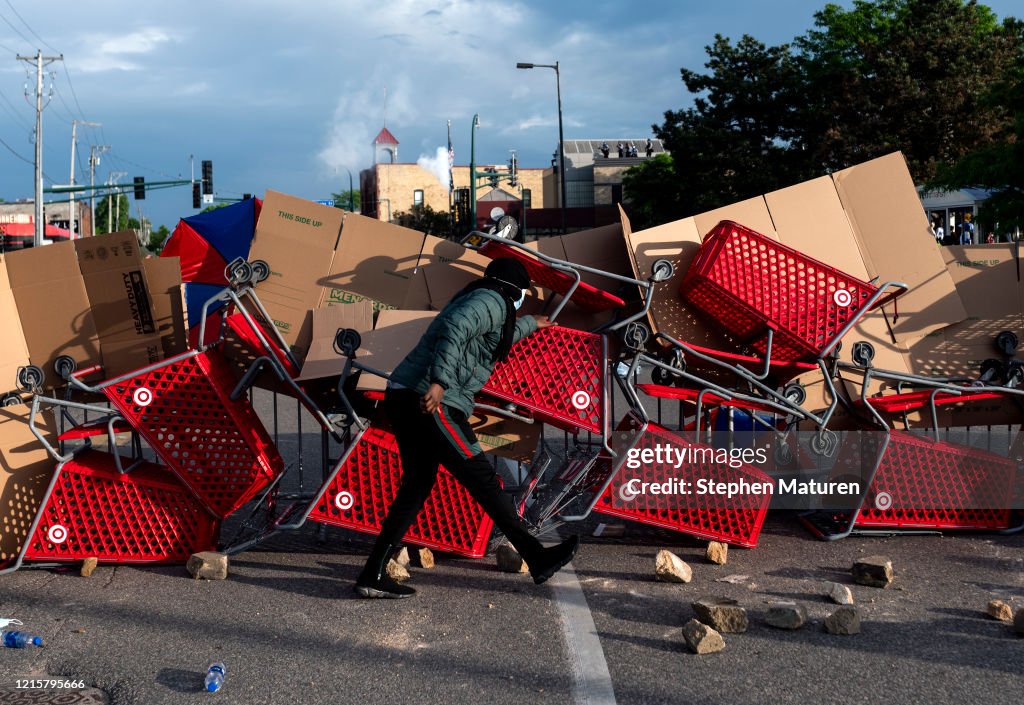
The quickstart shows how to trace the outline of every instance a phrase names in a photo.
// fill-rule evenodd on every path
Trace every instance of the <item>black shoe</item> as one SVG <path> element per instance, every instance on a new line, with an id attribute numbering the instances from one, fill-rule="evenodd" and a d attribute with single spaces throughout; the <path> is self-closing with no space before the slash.
<path id="1" fill-rule="evenodd" d="M 372 575 L 365 577 L 361 575 L 354 587 L 355 592 L 362 597 L 367 598 L 392 599 L 402 599 L 411 597 L 416 593 L 415 589 L 400 584 L 385 573 L 381 575 Z"/>
<path id="2" fill-rule="evenodd" d="M 539 553 L 528 558 L 527 563 L 535 584 L 542 584 L 556 573 L 560 569 L 572 560 L 579 547 L 579 536 L 572 536 L 561 543 L 551 547 L 542 549 Z"/>
<path id="3" fill-rule="evenodd" d="M 386 569 L 387 563 L 396 547 L 385 544 L 375 546 L 355 584 L 354 589 L 356 593 L 365 598 L 398 599 L 411 597 L 416 591 L 412 588 L 400 584 L 388 575 Z"/>

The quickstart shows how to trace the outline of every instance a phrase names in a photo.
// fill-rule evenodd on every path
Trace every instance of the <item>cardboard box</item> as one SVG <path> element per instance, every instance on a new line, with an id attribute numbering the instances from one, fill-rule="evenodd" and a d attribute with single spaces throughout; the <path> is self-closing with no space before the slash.
<path id="1" fill-rule="evenodd" d="M 967 314 L 927 226 L 927 222 L 902 155 L 894 153 L 833 174 L 656 228 L 635 233 L 624 230 L 637 276 L 649 269 L 652 251 L 673 260 L 678 269 L 673 280 L 657 287 L 650 321 L 653 328 L 690 342 L 716 347 L 717 334 L 704 331 L 708 324 L 680 310 L 684 307 L 677 289 L 702 239 L 722 218 L 735 220 L 840 270 L 863 279 L 898 280 L 911 287 L 898 303 L 899 318 L 877 314 L 870 314 L 845 337 L 842 358 L 848 361 L 854 341 L 869 340 L 876 346 L 876 365 L 883 355 L 893 364 L 888 368 L 903 371 L 910 369 L 900 344 L 965 318 Z"/>
<path id="2" fill-rule="evenodd" d="M 336 290 L 358 294 L 393 307 L 404 306 L 411 280 L 418 264 L 425 237 L 423 233 L 357 214 L 345 213 L 340 236 L 320 301 L 330 305 Z"/>
<path id="3" fill-rule="evenodd" d="M 185 321 L 185 307 L 181 280 L 180 259 L 176 257 L 157 258 L 151 257 L 143 261 L 147 282 L 149 286 L 154 315 L 163 353 L 165 358 L 184 352 L 187 348 L 187 327 Z"/>
<path id="4" fill-rule="evenodd" d="M 42 500 L 56 467 L 56 462 L 41 445 L 29 429 L 28 420 L 30 407 L 23 405 L 0 407 L 0 565 L 16 558 L 28 536 L 31 524 L 41 508 Z M 44 412 L 37 419 L 37 426 L 52 443 L 56 442 L 56 424 L 52 413 Z"/>
<path id="5" fill-rule="evenodd" d="M 346 359 L 335 352 L 333 345 L 338 329 L 343 328 L 355 329 L 365 339 L 373 329 L 373 319 L 374 309 L 370 299 L 363 298 L 350 305 L 325 308 L 313 311 L 313 339 L 297 381 L 305 381 L 336 377 L 343 371 Z M 359 350 L 356 357 L 362 357 Z"/>
<path id="6" fill-rule="evenodd" d="M 101 364 L 99 341 L 87 291 L 79 265 L 74 242 L 68 242 L 21 250 L 5 255 L 9 279 L 20 318 L 31 363 L 40 367 L 44 371 L 47 386 L 55 384 L 54 362 L 60 355 L 67 355 L 74 359 L 80 368 Z"/>
<path id="7" fill-rule="evenodd" d="M 74 245 L 100 343 L 105 377 L 111 378 L 160 360 L 162 356 L 162 348 L 156 320 L 154 315 L 139 245 L 133 230 L 74 240 Z"/>
<path id="8" fill-rule="evenodd" d="M 386 373 L 390 374 L 393 370 L 416 345 L 437 314 L 436 312 L 390 310 L 380 311 L 374 330 L 363 337 L 363 344 L 357 359 L 369 366 Z M 382 390 L 386 388 L 386 380 L 376 375 L 364 372 L 360 376 L 357 386 L 358 390 Z"/>
<path id="9" fill-rule="evenodd" d="M 268 190 L 255 231 L 249 257 L 250 261 L 258 259 L 266 261 L 271 271 L 269 278 L 256 286 L 256 292 L 281 335 L 300 359 L 304 358 L 312 336 L 312 310 L 318 306 L 322 297 L 322 287 L 327 283 L 344 216 L 343 210 Z"/>
<path id="10" fill-rule="evenodd" d="M 521 462 L 531 462 L 543 431 L 543 423 L 526 423 L 521 421 L 488 416 L 480 414 L 474 414 L 469 417 L 469 423 L 475 434 L 483 452 Z"/>
<path id="11" fill-rule="evenodd" d="M 428 295 L 429 307 L 435 310 L 441 310 L 459 290 L 470 283 L 482 277 L 486 268 L 492 260 L 458 243 L 427 235 L 424 241 L 420 259 L 420 264 Z"/>
<path id="12" fill-rule="evenodd" d="M 0 393 L 15 389 L 17 385 L 16 379 L 18 368 L 29 364 L 29 356 L 20 319 L 8 276 L 6 262 L 0 258 L 0 320 L 5 332 L 0 338 Z"/>

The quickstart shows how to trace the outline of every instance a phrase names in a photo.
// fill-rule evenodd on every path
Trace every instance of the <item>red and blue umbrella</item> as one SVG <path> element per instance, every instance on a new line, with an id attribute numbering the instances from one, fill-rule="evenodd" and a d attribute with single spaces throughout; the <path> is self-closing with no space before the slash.
<path id="1" fill-rule="evenodd" d="M 161 253 L 162 257 L 179 257 L 185 292 L 188 323 L 191 328 L 199 324 L 203 304 L 228 284 L 224 273 L 228 263 L 239 257 L 247 259 L 262 204 L 258 199 L 247 199 L 234 204 L 180 220 Z M 210 309 L 210 313 L 220 308 L 221 304 Z"/>

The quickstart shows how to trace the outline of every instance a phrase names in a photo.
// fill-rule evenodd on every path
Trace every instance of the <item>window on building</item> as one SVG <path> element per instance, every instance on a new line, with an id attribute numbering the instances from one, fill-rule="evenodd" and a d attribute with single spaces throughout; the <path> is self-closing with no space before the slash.
<path id="1" fill-rule="evenodd" d="M 531 189 L 523 189 L 522 194 L 522 202 L 524 208 L 532 208 L 532 193 Z"/>
<path id="2" fill-rule="evenodd" d="M 413 193 L 413 206 L 423 205 L 424 199 L 424 191 L 421 189 L 416 189 Z"/>

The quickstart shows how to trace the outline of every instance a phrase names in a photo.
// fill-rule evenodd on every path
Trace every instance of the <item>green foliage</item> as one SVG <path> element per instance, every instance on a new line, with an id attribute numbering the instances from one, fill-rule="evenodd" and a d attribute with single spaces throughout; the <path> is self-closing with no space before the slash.
<path id="1" fill-rule="evenodd" d="M 397 212 L 393 215 L 392 222 L 431 235 L 447 238 L 451 232 L 451 226 L 448 212 L 434 211 L 429 205 L 419 204 L 414 206 L 407 212 Z"/>
<path id="2" fill-rule="evenodd" d="M 335 203 L 335 207 L 350 211 L 350 202 L 353 207 L 351 209 L 354 212 L 360 212 L 361 208 L 361 196 L 360 191 L 353 189 L 351 192 L 346 189 L 332 194 Z"/>
<path id="3" fill-rule="evenodd" d="M 677 218 L 682 209 L 678 202 L 679 192 L 673 159 L 667 152 L 659 154 L 626 171 L 623 177 L 623 200 L 630 204 L 629 215 L 632 227 L 636 229 L 645 229 Z"/>
<path id="4" fill-rule="evenodd" d="M 222 208 L 226 207 L 232 204 L 226 203 L 216 203 L 203 208 L 199 213 L 207 213 Z"/>
<path id="5" fill-rule="evenodd" d="M 165 225 L 161 225 L 155 229 L 151 230 L 147 247 L 149 251 L 155 254 L 159 254 L 162 250 L 165 243 L 171 232 Z"/>
<path id="6" fill-rule="evenodd" d="M 983 203 L 979 216 L 984 222 L 997 223 L 1001 234 L 1009 232 L 1015 228 L 1024 228 L 1024 23 L 1018 22 L 1009 26 L 1020 38 L 1016 63 L 1005 79 L 996 85 L 984 100 L 1003 107 L 1012 115 L 1012 119 L 994 138 L 991 143 L 968 153 L 954 163 L 940 164 L 935 178 L 928 184 L 929 188 L 955 189 L 963 187 L 978 187 L 990 190 L 992 195 Z"/>
<path id="7" fill-rule="evenodd" d="M 736 42 L 718 35 L 706 51 L 705 74 L 683 68 L 680 73 L 693 107 L 666 111 L 664 124 L 653 128 L 675 160 L 670 164 L 649 162 L 631 172 L 626 188 L 631 213 L 640 212 L 642 222 L 653 224 L 708 210 L 895 151 L 903 150 L 916 181 L 931 179 L 939 163 L 951 163 L 967 153 L 1006 143 L 1014 121 L 1006 102 L 989 98 L 1007 82 L 1023 42 L 1017 21 L 1000 22 L 988 8 L 967 0 L 855 0 L 850 10 L 831 3 L 815 14 L 815 27 L 789 44 L 770 47 L 747 35 Z M 666 180 L 662 187 L 652 185 L 659 178 Z"/>
<path id="8" fill-rule="evenodd" d="M 116 194 L 104 196 L 97 204 L 95 217 L 96 233 L 101 234 L 129 229 L 129 197 L 122 193 L 119 200 Z"/>

